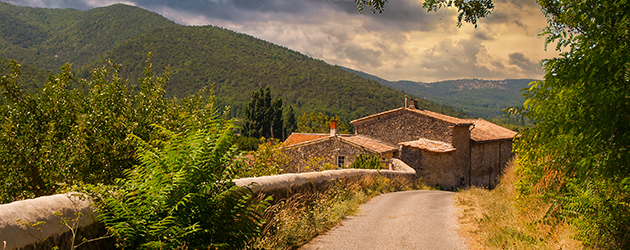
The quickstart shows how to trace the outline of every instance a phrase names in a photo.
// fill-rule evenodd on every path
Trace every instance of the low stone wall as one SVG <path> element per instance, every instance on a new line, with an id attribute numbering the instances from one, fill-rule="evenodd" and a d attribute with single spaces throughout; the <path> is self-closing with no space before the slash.
<path id="1" fill-rule="evenodd" d="M 243 187 L 250 187 L 255 193 L 260 192 L 264 192 L 285 191 L 289 189 L 294 189 L 301 186 L 313 184 L 316 185 L 328 182 L 334 180 L 357 178 L 369 175 L 376 175 L 381 174 L 391 178 L 396 177 L 413 179 L 417 177 L 415 170 L 408 166 L 403 162 L 397 159 L 393 159 L 390 170 L 356 169 L 328 170 L 320 172 L 314 172 L 295 174 L 290 173 L 272 176 L 266 176 L 249 178 L 245 178 L 234 180 L 237 185 Z"/>
<path id="2" fill-rule="evenodd" d="M 79 231 L 89 233 L 92 238 L 101 236 L 105 233 L 102 226 L 97 220 L 92 201 L 81 194 L 74 193 L 47 196 L 0 205 L 0 250 L 25 249 L 52 249 L 52 246 L 58 246 L 62 249 L 68 249 L 70 245 L 71 234 L 70 228 L 59 223 L 60 219 L 65 218 L 73 219 L 80 215 Z M 385 175 L 391 178 L 395 177 L 412 179 L 417 177 L 415 171 L 400 160 L 394 159 L 389 170 L 348 169 L 296 174 L 284 174 L 280 175 L 238 179 L 234 180 L 235 184 L 242 187 L 248 186 L 255 192 L 286 192 L 305 185 L 318 185 L 334 180 L 357 178 L 369 175 Z M 108 249 L 106 240 L 104 244 L 81 247 L 85 249 Z M 46 222 L 37 226 L 27 226 L 38 222 Z"/>
<path id="3" fill-rule="evenodd" d="M 3 249 L 50 249 L 54 246 L 58 246 L 62 249 L 69 249 L 71 244 L 70 240 L 72 233 L 69 227 L 77 228 L 85 235 L 96 230 L 98 232 L 96 215 L 90 199 L 79 193 L 69 193 L 67 194 L 60 194 L 13 202 L 12 203 L 0 205 L 0 242 Z M 58 223 L 65 218 L 68 222 L 68 226 Z M 78 218 L 78 226 L 72 223 Z"/>

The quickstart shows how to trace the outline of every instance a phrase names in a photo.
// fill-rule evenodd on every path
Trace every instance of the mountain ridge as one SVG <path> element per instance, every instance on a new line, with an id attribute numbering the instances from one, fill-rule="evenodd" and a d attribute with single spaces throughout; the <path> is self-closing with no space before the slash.
<path id="1" fill-rule="evenodd" d="M 374 80 L 384 85 L 415 96 L 421 98 L 461 110 L 471 116 L 484 118 L 488 120 L 497 119 L 507 121 L 503 114 L 504 109 L 510 107 L 523 105 L 524 101 L 522 94 L 522 90 L 528 87 L 529 83 L 537 79 L 509 79 L 499 80 L 467 79 L 447 80 L 428 83 L 405 80 L 395 81 L 390 81 L 364 72 L 342 67 L 345 70 L 363 77 Z M 514 119 L 511 123 L 518 123 Z"/>

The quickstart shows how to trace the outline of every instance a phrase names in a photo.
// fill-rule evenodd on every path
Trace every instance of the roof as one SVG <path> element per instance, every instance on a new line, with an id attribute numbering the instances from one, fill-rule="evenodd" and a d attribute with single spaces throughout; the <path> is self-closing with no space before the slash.
<path id="1" fill-rule="evenodd" d="M 422 138 L 414 141 L 402 142 L 398 144 L 409 147 L 417 148 L 428 151 L 438 153 L 446 153 L 456 151 L 456 147 L 455 149 L 451 144 L 439 141 L 435 141 L 427 139 Z"/>
<path id="2" fill-rule="evenodd" d="M 361 135 L 344 135 L 339 137 L 342 139 L 349 142 L 363 147 L 380 154 L 390 152 L 397 151 L 397 148 L 389 145 L 380 141 Z"/>
<path id="3" fill-rule="evenodd" d="M 406 110 L 412 112 L 436 119 L 456 125 L 472 125 L 471 121 L 450 116 L 422 109 L 417 109 L 401 107 L 396 109 L 391 110 L 368 116 L 358 119 L 352 121 L 349 123 L 353 124 L 369 120 L 385 115 Z"/>
<path id="4" fill-rule="evenodd" d="M 318 134 L 312 133 L 293 133 L 283 142 L 284 146 L 288 146 L 300 143 L 309 141 L 330 136 L 330 134 L 316 133 Z"/>
<path id="5" fill-rule="evenodd" d="M 339 139 L 345 142 L 355 146 L 361 147 L 373 152 L 380 154 L 397 151 L 397 148 L 377 140 L 361 135 L 344 135 L 330 136 L 330 134 L 313 134 L 293 133 L 284 141 L 284 146 L 299 147 L 321 142 L 331 139 Z"/>
<path id="6" fill-rule="evenodd" d="M 514 138 L 518 133 L 483 119 L 469 119 L 468 121 L 474 124 L 474 127 L 471 132 L 471 139 L 478 142 L 488 141 L 503 140 L 510 140 Z"/>

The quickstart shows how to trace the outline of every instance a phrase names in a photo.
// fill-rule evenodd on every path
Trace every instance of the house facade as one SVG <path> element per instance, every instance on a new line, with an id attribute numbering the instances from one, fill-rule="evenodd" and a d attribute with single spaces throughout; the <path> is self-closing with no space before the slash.
<path id="1" fill-rule="evenodd" d="M 516 136 L 515 132 L 482 119 L 461 119 L 417 108 L 413 99 L 411 104 L 401 108 L 387 111 L 351 121 L 355 128 L 355 135 L 319 134 L 320 138 L 309 140 L 294 140 L 310 136 L 305 134 L 294 134 L 288 140 L 287 153 L 294 158 L 294 164 L 299 165 L 310 157 L 325 156 L 334 164 L 342 157 L 346 166 L 353 161 L 355 155 L 368 153 L 380 155 L 382 159 L 398 158 L 414 169 L 427 185 L 449 188 L 472 185 L 479 186 L 496 186 L 497 177 L 512 156 L 512 139 Z"/>

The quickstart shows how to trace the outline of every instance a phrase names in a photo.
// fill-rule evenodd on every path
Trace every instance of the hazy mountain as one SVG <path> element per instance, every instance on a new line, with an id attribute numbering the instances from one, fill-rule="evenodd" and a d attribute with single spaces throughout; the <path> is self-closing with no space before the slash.
<path id="1" fill-rule="evenodd" d="M 465 112 L 469 115 L 489 119 L 503 117 L 503 109 L 524 104 L 524 100 L 521 94 L 523 89 L 527 87 L 530 82 L 535 81 L 535 79 L 517 79 L 495 80 L 467 79 L 452 80 L 428 83 L 409 81 L 390 81 L 362 72 L 346 68 L 343 69 L 369 79 L 374 80 L 384 85 L 412 95 L 442 104 L 450 106 L 457 110 L 461 110 Z"/>

